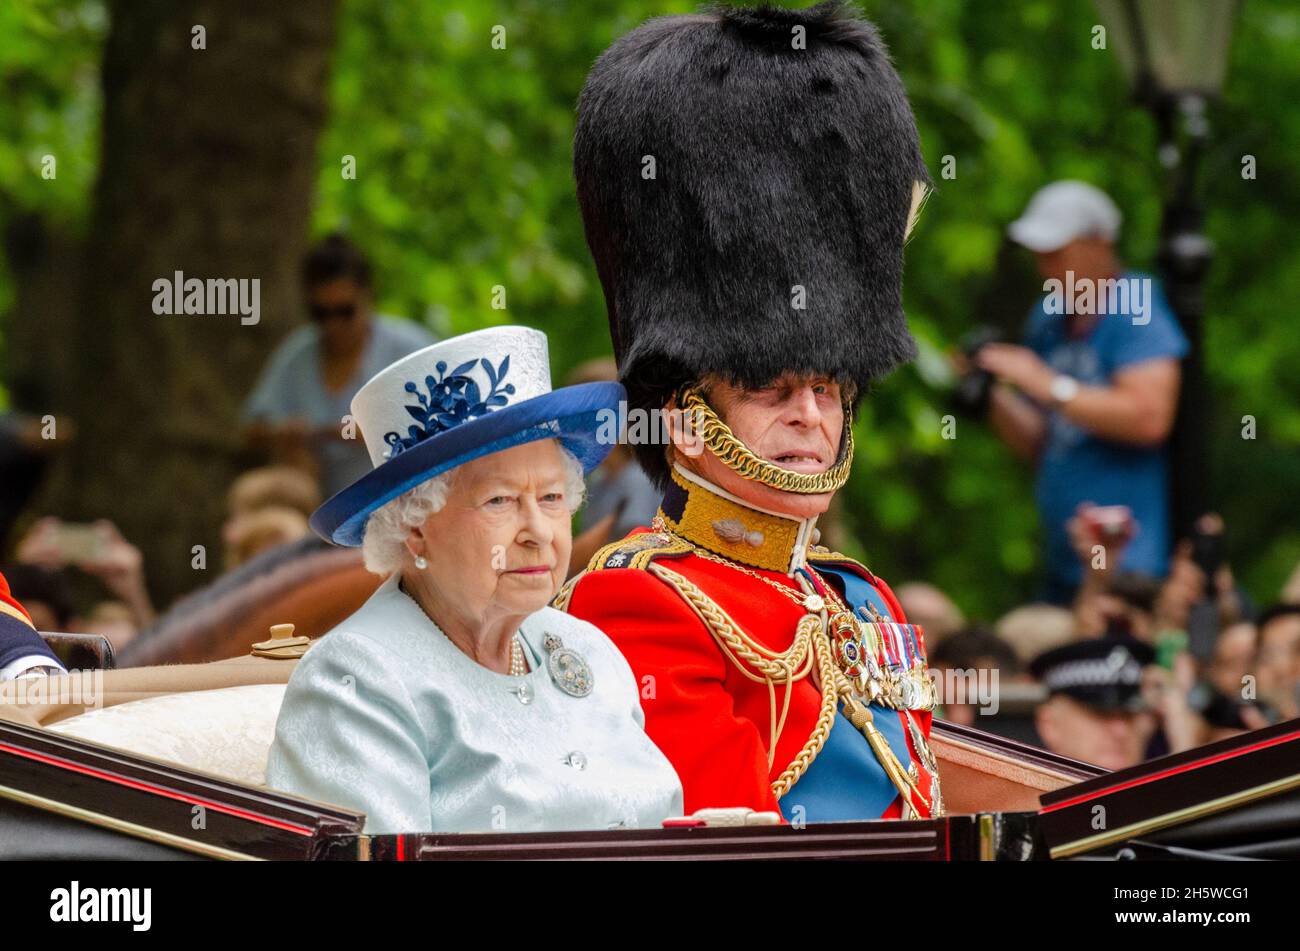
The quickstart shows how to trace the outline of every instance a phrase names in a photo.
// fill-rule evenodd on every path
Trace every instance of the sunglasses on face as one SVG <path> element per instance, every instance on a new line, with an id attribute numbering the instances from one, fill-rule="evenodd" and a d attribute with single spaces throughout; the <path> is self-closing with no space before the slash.
<path id="1" fill-rule="evenodd" d="M 317 322 L 323 322 L 333 319 L 351 320 L 356 314 L 358 306 L 354 303 L 331 306 L 312 304 L 308 308 L 312 319 Z"/>

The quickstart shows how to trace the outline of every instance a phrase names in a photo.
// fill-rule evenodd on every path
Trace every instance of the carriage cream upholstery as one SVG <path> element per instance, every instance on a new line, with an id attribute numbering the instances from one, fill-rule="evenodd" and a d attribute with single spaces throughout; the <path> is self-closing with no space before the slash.
<path id="1" fill-rule="evenodd" d="M 60 689 L 65 677 L 50 678 L 44 685 L 46 695 L 24 699 L 16 681 L 0 684 L 0 719 L 42 728 L 233 779 L 262 785 L 266 759 L 286 684 L 298 661 L 246 655 L 210 663 L 130 668 L 75 674 L 71 677 L 89 677 L 94 690 L 77 692 Z"/>
<path id="2" fill-rule="evenodd" d="M 79 738 L 254 785 L 263 785 L 267 755 L 273 738 L 276 720 L 285 690 L 285 684 L 257 684 L 162 695 L 91 710 L 50 725 L 50 731 Z"/>

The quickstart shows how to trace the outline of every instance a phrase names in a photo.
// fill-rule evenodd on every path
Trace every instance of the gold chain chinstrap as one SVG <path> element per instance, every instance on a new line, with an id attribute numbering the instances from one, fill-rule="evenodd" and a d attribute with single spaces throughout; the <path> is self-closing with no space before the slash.
<path id="1" fill-rule="evenodd" d="M 747 480 L 755 481 L 773 488 L 799 494 L 821 494 L 837 491 L 846 483 L 851 470 L 853 455 L 852 428 L 846 415 L 840 461 L 822 473 L 801 473 L 786 469 L 758 457 L 733 433 L 696 389 L 689 387 L 681 391 L 679 405 L 690 424 L 708 449 L 726 466 Z"/>

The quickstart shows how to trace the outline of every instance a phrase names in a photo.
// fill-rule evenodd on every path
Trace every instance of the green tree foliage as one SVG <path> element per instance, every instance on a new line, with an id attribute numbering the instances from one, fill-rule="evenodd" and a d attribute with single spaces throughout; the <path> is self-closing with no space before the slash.
<path id="1" fill-rule="evenodd" d="M 40 214 L 73 229 L 85 224 L 84 209 L 95 174 L 98 154 L 99 84 L 99 57 L 107 26 L 102 0 L 71 2 L 55 0 L 13 0 L 0 4 L 0 228 L 5 229 L 21 215 Z M 0 258 L 0 316 L 10 311 L 15 293 L 4 258 Z M 6 406 L 6 383 L 0 374 L 0 410 Z M 5 335 L 0 321 L 0 366 L 4 365 Z"/>
<path id="2" fill-rule="evenodd" d="M 99 55 L 107 26 L 103 4 L 95 0 L 71 3 L 54 0 L 14 0 L 0 5 L 0 140 L 0 211 L 8 222 L 17 213 L 37 211 L 74 221 L 81 211 L 96 170 L 99 105 Z M 54 178 L 42 176 L 42 161 L 46 155 L 57 158 Z"/>
<path id="3" fill-rule="evenodd" d="M 1015 337 L 1039 286 L 1027 254 L 1006 247 L 1002 231 L 1038 186 L 1061 177 L 1085 178 L 1110 191 L 1126 214 L 1122 251 L 1133 266 L 1152 269 L 1165 182 L 1150 118 L 1133 105 L 1112 51 L 1093 48 L 1097 12 L 1087 0 L 871 2 L 863 7 L 879 25 L 910 91 L 936 187 L 908 251 L 905 304 L 924 351 L 920 362 L 879 383 L 864 404 L 856 429 L 859 457 L 842 513 L 859 555 L 890 581 L 925 578 L 950 591 L 969 614 L 991 616 L 1033 595 L 1037 555 L 1031 474 L 979 422 L 959 419 L 955 439 L 942 438 L 944 352 L 973 327 L 988 323 Z M 437 3 L 345 0 L 331 94 L 332 114 L 321 148 L 316 229 L 347 229 L 376 258 L 381 306 L 451 334 L 505 321 L 531 324 L 548 332 L 558 378 L 579 361 L 609 351 L 602 296 L 583 241 L 570 168 L 574 107 L 587 68 L 608 42 L 651 15 L 691 11 L 695 3 L 640 0 L 453 0 Z M 1259 599 L 1269 600 L 1300 555 L 1300 531 L 1289 496 L 1300 483 L 1300 343 L 1288 312 L 1300 295 L 1300 236 L 1292 224 L 1300 204 L 1300 71 L 1295 63 L 1300 14 L 1288 0 L 1247 0 L 1235 40 L 1224 98 L 1211 112 L 1214 134 L 1201 174 L 1217 256 L 1207 291 L 1206 346 L 1214 402 L 1212 473 L 1238 573 Z M 92 177 L 98 46 L 103 32 L 101 3 L 18 0 L 0 6 L 0 226 L 21 211 L 38 210 L 75 224 Z M 57 188 L 39 179 L 38 157 L 47 150 L 62 152 Z M 1259 438 L 1242 440 L 1242 417 L 1255 418 Z M 1255 157 L 1257 178 L 1241 177 L 1245 155 Z M 506 288 L 506 309 L 491 306 L 496 285 Z M 12 293 L 0 274 L 0 311 Z M 355 178 L 344 177 L 345 155 L 355 159 Z M 945 155 L 955 163 L 956 177 L 943 177 Z"/>

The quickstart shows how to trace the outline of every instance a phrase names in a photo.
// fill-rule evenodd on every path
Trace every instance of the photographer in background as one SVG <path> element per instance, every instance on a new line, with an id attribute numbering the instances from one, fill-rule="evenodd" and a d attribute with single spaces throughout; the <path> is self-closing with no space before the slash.
<path id="1" fill-rule="evenodd" d="M 1010 238 L 1033 251 L 1047 291 L 1032 309 L 1023 345 L 978 341 L 954 361 L 964 374 L 961 396 L 983 408 L 996 433 L 1019 455 L 1037 465 L 1036 497 L 1044 532 L 1045 601 L 1069 606 L 1081 581 L 1080 565 L 1067 532 L 1067 522 L 1087 498 L 1104 507 L 1126 506 L 1135 525 L 1120 552 L 1110 554 L 1117 567 L 1162 578 L 1168 569 L 1169 549 L 1166 444 L 1176 415 L 1181 360 L 1189 346 L 1156 280 L 1124 270 L 1114 251 L 1122 216 L 1114 204 L 1101 190 L 1081 182 L 1063 181 L 1046 186 L 1033 197 L 1024 215 L 1009 227 Z M 1065 291 L 1065 313 L 1053 313 L 1062 296 L 1049 292 L 1052 281 Z"/>

